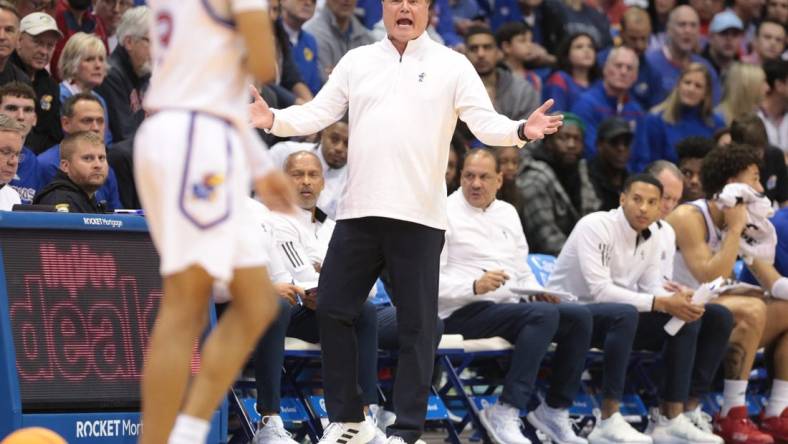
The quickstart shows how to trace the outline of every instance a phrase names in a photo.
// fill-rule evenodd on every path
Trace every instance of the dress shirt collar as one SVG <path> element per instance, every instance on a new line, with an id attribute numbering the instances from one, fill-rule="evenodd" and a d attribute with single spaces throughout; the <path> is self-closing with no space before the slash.
<path id="1" fill-rule="evenodd" d="M 280 23 L 281 23 L 283 28 L 286 32 L 289 40 L 292 45 L 295 46 L 298 44 L 299 37 L 301 31 L 298 29 L 293 29 L 287 25 L 285 21 L 280 19 Z"/>

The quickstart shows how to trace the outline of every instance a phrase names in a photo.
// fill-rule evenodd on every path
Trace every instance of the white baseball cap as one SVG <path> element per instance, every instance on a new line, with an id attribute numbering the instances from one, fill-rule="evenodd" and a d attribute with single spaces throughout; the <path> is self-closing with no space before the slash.
<path id="1" fill-rule="evenodd" d="M 56 32 L 61 39 L 63 36 L 62 32 L 58 29 L 55 19 L 46 13 L 38 12 L 30 13 L 22 19 L 20 23 L 20 31 L 34 36 L 39 35 L 45 32 L 51 31 Z"/>

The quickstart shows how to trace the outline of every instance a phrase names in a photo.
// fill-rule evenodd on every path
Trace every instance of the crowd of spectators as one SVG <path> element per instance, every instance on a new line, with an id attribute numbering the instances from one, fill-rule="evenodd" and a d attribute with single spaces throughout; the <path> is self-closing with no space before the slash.
<path id="1" fill-rule="evenodd" d="M 788 158 L 788 52 L 786 48 L 787 7 L 778 0 L 753 5 L 744 0 L 724 2 L 531 0 L 524 1 L 432 0 L 428 35 L 465 55 L 486 88 L 495 110 L 513 119 L 525 119 L 543 99 L 554 99 L 553 111 L 567 114 L 567 125 L 557 136 L 502 155 L 515 158 L 499 197 L 516 205 L 526 233 L 552 233 L 531 247 L 535 252 L 559 252 L 561 242 L 578 218 L 595 210 L 615 208 L 623 180 L 657 160 L 680 161 L 678 146 L 687 139 L 701 137 L 724 141 L 734 120 L 756 114 L 763 123 L 767 137 L 762 183 L 777 207 L 788 202 L 788 185 L 784 161 L 777 160 L 775 148 Z M 139 206 L 133 179 L 133 137 L 146 115 L 141 105 L 151 71 L 148 9 L 138 0 L 53 0 L 47 1 L 1 0 L 0 11 L 0 85 L 32 86 L 34 115 L 11 103 L 18 121 L 29 126 L 19 167 L 11 186 L 19 192 L 22 203 L 30 203 L 61 168 L 59 141 L 71 131 L 101 131 L 109 162 L 108 184 L 95 195 L 104 210 Z M 277 41 L 277 80 L 260 88 L 270 105 L 281 108 L 310 101 L 319 91 L 336 64 L 347 51 L 384 37 L 379 5 L 375 2 L 351 0 L 271 0 L 269 9 Z M 343 161 L 325 163 L 326 137 L 318 134 L 286 141 L 261 132 L 261 136 L 280 153 L 306 148 L 292 143 L 316 143 L 330 180 L 324 210 L 333 213 L 346 175 Z M 449 193 L 458 186 L 457 169 L 466 150 L 483 146 L 459 120 L 446 173 Z M 67 100 L 83 93 L 95 96 L 103 116 L 74 117 L 85 105 Z M 7 100 L 18 101 L 27 95 L 15 92 Z M 282 141 L 290 144 L 287 150 L 274 146 Z M 545 224 L 548 212 L 557 223 Z M 583 145 L 573 145 L 579 131 Z"/>
<path id="2" fill-rule="evenodd" d="M 496 111 L 514 120 L 525 120 L 545 99 L 555 100 L 552 111 L 564 114 L 561 130 L 522 149 L 496 146 L 492 157 L 462 121 L 457 122 L 446 171 L 451 233 L 446 244 L 461 251 L 476 227 L 502 230 L 503 240 L 481 231 L 474 252 L 511 250 L 512 267 L 523 267 L 522 252 L 560 255 L 579 221 L 593 212 L 618 209 L 630 195 L 633 182 L 671 202 L 660 218 L 676 220 L 675 205 L 709 197 L 700 172 L 709 152 L 723 159 L 720 149 L 747 150 L 758 163 L 760 185 L 774 208 L 788 205 L 788 36 L 788 2 L 784 0 L 653 0 L 431 0 L 428 37 L 465 55 Z M 99 212 L 140 207 L 133 175 L 133 143 L 136 130 L 146 117 L 142 102 L 152 70 L 150 12 L 141 0 L 0 0 L 0 209 L 9 210 L 15 203 L 53 205 L 58 211 Z M 379 0 L 268 0 L 276 45 L 276 81 L 259 87 L 264 98 L 275 109 L 305 103 L 317 96 L 341 58 L 350 50 L 385 38 Z M 350 174 L 346 165 L 349 145 L 347 116 L 314 135 L 284 140 L 260 131 L 274 158 L 299 188 L 305 218 L 299 226 L 254 208 L 249 210 L 274 229 L 271 249 L 289 249 L 315 235 L 334 217 Z M 314 313 L 308 305 L 282 314 L 278 327 L 261 344 L 257 354 L 269 354 L 288 332 L 312 338 L 314 324 L 302 330 L 300 312 Z M 474 179 L 466 177 L 474 168 L 479 177 L 491 178 L 500 172 L 500 184 L 487 190 L 479 206 L 463 195 Z M 473 336 L 459 302 L 445 310 L 446 330 Z M 467 273 L 457 273 L 457 280 L 471 300 L 500 277 L 485 270 L 483 276 L 466 286 Z M 271 415 L 279 403 L 275 384 L 260 392 L 260 414 Z M 300 262 L 315 279 L 324 253 Z M 278 379 L 278 365 L 259 370 L 260 382 Z M 285 224 L 297 235 L 285 241 L 276 227 Z M 441 81 L 422 71 L 417 82 L 434 85 Z M 521 227 L 528 244 L 507 236 Z M 414 98 L 428 102 L 431 91 L 413 91 Z M 518 317 L 527 318 L 531 309 L 516 305 Z M 285 264 L 286 271 L 295 277 L 299 263 Z M 296 289 L 282 287 L 281 293 L 295 297 Z M 600 225 L 622 223 L 622 219 L 601 220 Z M 525 399 L 508 399 L 519 408 Z M 645 170 L 657 179 L 639 176 Z"/>

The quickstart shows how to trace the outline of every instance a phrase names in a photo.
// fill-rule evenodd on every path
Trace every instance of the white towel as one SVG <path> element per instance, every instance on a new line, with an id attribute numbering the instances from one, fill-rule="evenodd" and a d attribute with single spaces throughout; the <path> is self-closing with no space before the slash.
<path id="1" fill-rule="evenodd" d="M 776 230 L 768 219 L 774 212 L 769 199 L 763 194 L 756 191 L 748 185 L 740 183 L 727 184 L 723 189 L 714 199 L 719 209 L 729 208 L 741 203 L 747 206 L 747 224 L 741 236 L 739 253 L 747 264 L 751 264 L 754 259 L 759 259 L 773 264 L 777 240 Z"/>

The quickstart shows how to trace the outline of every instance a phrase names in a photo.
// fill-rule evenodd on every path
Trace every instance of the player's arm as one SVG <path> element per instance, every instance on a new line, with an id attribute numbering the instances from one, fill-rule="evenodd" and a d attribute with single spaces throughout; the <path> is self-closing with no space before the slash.
<path id="1" fill-rule="evenodd" d="M 234 1 L 235 21 L 239 31 L 245 42 L 247 50 L 246 65 L 247 70 L 259 83 L 269 83 L 275 79 L 276 71 L 276 61 L 272 23 L 266 8 L 253 8 L 253 3 L 263 4 L 267 2 L 244 0 L 246 1 Z"/>
<path id="2" fill-rule="evenodd" d="M 777 281 L 782 277 L 772 264 L 770 264 L 762 260 L 755 259 L 752 264 L 748 266 L 749 269 L 764 289 L 770 290 Z"/>
<path id="3" fill-rule="evenodd" d="M 701 283 L 709 282 L 721 276 L 727 277 L 731 275 L 738 253 L 741 231 L 728 231 L 724 236 L 721 249 L 714 255 L 706 242 L 705 222 L 702 214 L 692 206 L 682 205 L 675 210 L 666 218 L 667 222 L 673 226 L 676 234 L 676 241 L 679 253 L 683 255 L 684 260 L 692 276 Z"/>

